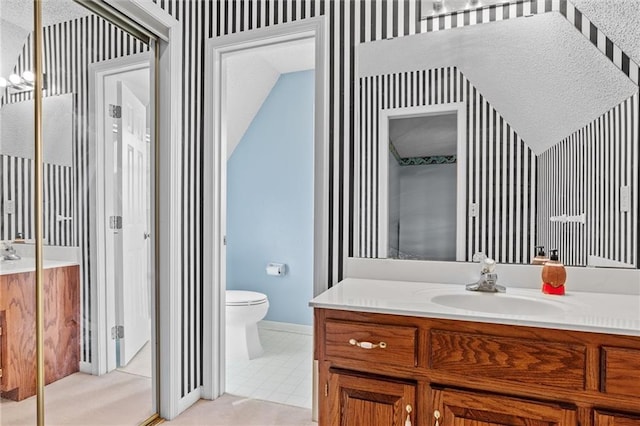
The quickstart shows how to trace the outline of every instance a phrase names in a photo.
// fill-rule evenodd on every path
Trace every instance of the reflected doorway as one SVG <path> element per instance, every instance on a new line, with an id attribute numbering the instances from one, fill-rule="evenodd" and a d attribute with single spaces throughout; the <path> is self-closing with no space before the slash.
<path id="1" fill-rule="evenodd" d="M 456 256 L 456 244 L 457 116 L 454 111 L 413 117 L 391 118 L 389 124 L 389 258 L 405 259 L 454 261 Z"/>
<path id="2" fill-rule="evenodd" d="M 460 103 L 454 105 L 399 108 L 383 110 L 380 117 L 380 142 L 379 152 L 380 192 L 379 238 L 378 249 L 381 257 L 414 260 L 457 261 L 464 260 L 466 216 L 475 214 L 471 208 L 468 213 L 466 207 L 466 173 L 467 155 L 465 125 L 465 112 Z"/>

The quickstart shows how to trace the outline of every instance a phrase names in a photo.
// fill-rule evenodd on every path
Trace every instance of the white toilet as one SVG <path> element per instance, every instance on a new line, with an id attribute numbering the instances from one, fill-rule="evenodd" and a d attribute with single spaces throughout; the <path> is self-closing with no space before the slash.
<path id="1" fill-rule="evenodd" d="M 241 357 L 245 359 L 253 359 L 262 355 L 263 349 L 258 335 L 257 322 L 261 320 L 266 316 L 269 306 L 267 295 L 258 292 L 237 290 L 226 290 L 226 352 L 227 356 L 232 358 Z"/>

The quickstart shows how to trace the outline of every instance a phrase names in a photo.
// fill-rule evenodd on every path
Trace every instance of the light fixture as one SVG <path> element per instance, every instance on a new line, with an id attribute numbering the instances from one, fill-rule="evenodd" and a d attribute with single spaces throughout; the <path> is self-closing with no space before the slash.
<path id="1" fill-rule="evenodd" d="M 22 73 L 22 78 L 26 81 L 30 83 L 34 83 L 35 81 L 35 75 L 29 70 L 27 70 Z"/>
<path id="2" fill-rule="evenodd" d="M 25 70 L 21 76 L 13 73 L 6 79 L 4 77 L 0 77 L 0 88 L 11 89 L 10 94 L 16 94 L 30 91 L 34 90 L 35 76 L 30 70 Z M 46 89 L 46 73 L 43 77 L 43 90 Z"/>

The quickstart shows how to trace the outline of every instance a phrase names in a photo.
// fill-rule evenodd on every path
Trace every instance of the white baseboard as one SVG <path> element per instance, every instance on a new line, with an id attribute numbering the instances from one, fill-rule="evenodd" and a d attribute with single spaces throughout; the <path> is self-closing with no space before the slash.
<path id="1" fill-rule="evenodd" d="M 313 327 L 308 325 L 304 325 L 289 323 L 271 321 L 263 320 L 258 323 L 259 328 L 280 331 L 302 334 L 307 335 L 313 335 Z"/>
<path id="2" fill-rule="evenodd" d="M 93 367 L 94 366 L 90 363 L 82 361 L 79 365 L 79 371 L 83 373 L 90 374 L 94 374 Z"/>

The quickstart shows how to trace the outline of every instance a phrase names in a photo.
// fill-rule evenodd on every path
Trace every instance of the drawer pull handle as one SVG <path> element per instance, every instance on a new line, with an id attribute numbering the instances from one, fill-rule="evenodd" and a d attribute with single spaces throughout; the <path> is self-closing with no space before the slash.
<path id="1" fill-rule="evenodd" d="M 372 349 L 379 348 L 384 349 L 388 346 L 385 342 L 381 342 L 377 344 L 365 341 L 361 342 L 356 340 L 357 339 L 349 339 L 349 344 L 365 349 Z"/>
<path id="2" fill-rule="evenodd" d="M 411 405 L 406 405 L 406 407 L 407 417 L 405 422 L 405 426 L 412 426 L 411 417 L 410 419 L 410 414 L 412 411 L 412 409 Z"/>
<path id="3" fill-rule="evenodd" d="M 439 410 L 435 410 L 434 413 L 434 418 L 436 419 L 435 424 L 435 426 L 439 426 L 439 420 L 441 416 L 441 414 Z"/>

